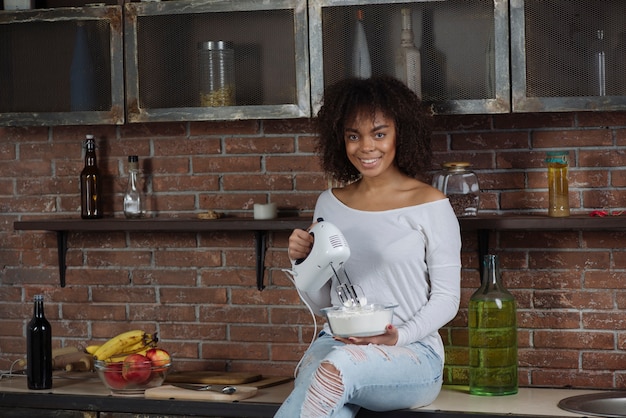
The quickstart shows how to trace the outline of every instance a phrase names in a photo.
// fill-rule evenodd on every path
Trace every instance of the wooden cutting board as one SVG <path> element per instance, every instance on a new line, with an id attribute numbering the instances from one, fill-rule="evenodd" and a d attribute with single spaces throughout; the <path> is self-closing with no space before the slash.
<path id="1" fill-rule="evenodd" d="M 179 399 L 205 401 L 223 401 L 230 402 L 249 398 L 255 396 L 258 390 L 256 387 L 244 386 L 236 386 L 237 390 L 234 394 L 224 394 L 219 392 L 209 391 L 198 391 L 180 388 L 170 385 L 165 385 L 145 390 L 144 398 L 155 399 Z"/>
<path id="2" fill-rule="evenodd" d="M 191 383 L 206 384 L 239 385 L 258 381 L 262 379 L 262 375 L 260 374 L 237 372 L 196 371 L 182 371 L 168 374 L 165 380 L 165 383 Z"/>

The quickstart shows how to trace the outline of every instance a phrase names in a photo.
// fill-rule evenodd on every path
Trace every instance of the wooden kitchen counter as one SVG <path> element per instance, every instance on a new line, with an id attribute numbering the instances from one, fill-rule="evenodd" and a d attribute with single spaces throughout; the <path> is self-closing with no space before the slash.
<path id="1" fill-rule="evenodd" d="M 41 391 L 27 390 L 25 376 L 4 377 L 0 382 L 0 417 L 35 416 L 53 416 L 57 417 L 86 416 L 98 417 L 100 412 L 107 412 L 106 417 L 122 416 L 128 412 L 148 417 L 152 415 L 162 417 L 171 416 L 234 417 L 272 417 L 292 388 L 293 382 L 262 389 L 254 397 L 234 402 L 226 402 L 146 399 L 141 397 L 112 396 L 94 373 L 81 373 L 72 375 L 55 376 L 52 389 Z M 470 396 L 465 386 L 446 386 L 433 404 L 419 409 L 379 413 L 363 410 L 358 414 L 358 418 L 391 417 L 407 417 L 468 418 L 486 416 L 491 418 L 530 417 L 584 417 L 559 409 L 557 404 L 562 398 L 601 391 L 539 388 L 520 388 L 519 394 L 502 397 L 486 397 Z M 60 415 L 59 410 L 68 412 Z M 92 412 L 88 416 L 84 411 Z"/>

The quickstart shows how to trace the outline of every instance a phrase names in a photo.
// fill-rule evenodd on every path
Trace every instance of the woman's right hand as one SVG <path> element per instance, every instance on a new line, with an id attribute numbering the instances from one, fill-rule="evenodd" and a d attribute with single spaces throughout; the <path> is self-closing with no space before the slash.
<path id="1" fill-rule="evenodd" d="M 314 239 L 313 235 L 308 232 L 308 230 L 296 229 L 292 233 L 289 238 L 288 249 L 288 255 L 291 260 L 303 259 L 307 257 L 311 250 L 313 245 Z"/>

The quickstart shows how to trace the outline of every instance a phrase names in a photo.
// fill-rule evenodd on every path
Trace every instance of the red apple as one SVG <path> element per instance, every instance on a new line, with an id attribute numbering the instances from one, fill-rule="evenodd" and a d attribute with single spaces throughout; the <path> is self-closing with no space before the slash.
<path id="1" fill-rule="evenodd" d="M 154 368 L 156 369 L 152 371 L 165 371 L 165 366 L 171 362 L 171 357 L 169 353 L 165 350 L 160 348 L 150 348 L 146 353 L 146 357 L 151 361 L 153 369 Z"/>
<path id="2" fill-rule="evenodd" d="M 151 363 L 149 359 L 143 355 L 139 354 L 129 354 L 123 362 L 122 371 L 122 376 L 128 382 L 136 384 L 140 384 L 148 380 L 151 375 Z"/>
<path id="3" fill-rule="evenodd" d="M 122 373 L 122 362 L 116 362 L 107 364 L 104 371 L 104 378 L 107 384 L 113 389 L 123 389 L 127 385 L 127 381 L 123 378 Z"/>

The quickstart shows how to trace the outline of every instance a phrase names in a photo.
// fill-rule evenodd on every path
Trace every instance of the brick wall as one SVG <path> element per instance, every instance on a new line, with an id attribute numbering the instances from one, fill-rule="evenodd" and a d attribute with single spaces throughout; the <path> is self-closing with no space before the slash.
<path id="1" fill-rule="evenodd" d="M 314 334 L 311 319 L 281 268 L 287 267 L 286 248 L 288 232 L 269 234 L 265 291 L 256 290 L 252 232 L 170 233 L 71 233 L 68 238 L 67 288 L 58 287 L 56 234 L 42 231 L 13 231 L 13 221 L 49 217 L 79 217 L 79 173 L 83 165 L 81 145 L 85 133 L 93 133 L 99 138 L 98 161 L 105 177 L 106 212 L 121 217 L 121 198 L 126 182 L 126 155 L 136 154 L 149 177 L 150 209 L 162 216 L 190 216 L 210 208 L 233 216 L 249 216 L 254 202 L 276 201 L 282 214 L 310 216 L 317 194 L 328 185 L 313 154 L 313 136 L 309 120 L 196 123 L 157 123 L 112 127 L 0 128 L 0 262 L 0 369 L 8 369 L 12 361 L 25 355 L 25 326 L 32 313 L 32 296 L 42 291 L 46 296 L 46 313 L 53 326 L 55 346 L 84 344 L 101 341 L 132 326 L 159 332 L 163 346 L 174 354 L 176 367 L 259 372 L 269 375 L 289 375 Z M 626 388 L 626 252 L 623 248 L 626 231 L 554 231 L 548 232 L 506 231 L 492 234 L 490 245 L 500 256 L 504 282 L 518 300 L 521 385 Z M 545 213 L 547 204 L 544 152 L 548 148 L 571 149 L 570 200 L 573 213 L 602 208 L 626 208 L 626 152 L 626 113 L 589 113 L 453 116 L 437 117 L 433 143 L 437 160 L 471 160 L 482 184 L 482 211 Z M 448 349 L 446 376 L 448 383 L 467 383 L 467 351 L 466 308 L 469 297 L 479 284 L 476 236 L 472 233 L 463 233 L 463 293 L 460 313 L 442 332 Z"/>

